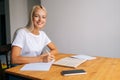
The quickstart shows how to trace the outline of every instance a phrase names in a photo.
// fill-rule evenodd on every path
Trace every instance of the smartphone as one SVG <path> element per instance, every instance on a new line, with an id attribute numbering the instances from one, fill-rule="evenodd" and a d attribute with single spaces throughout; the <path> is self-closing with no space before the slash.
<path id="1" fill-rule="evenodd" d="M 65 70 L 60 73 L 64 76 L 73 75 L 83 74 L 86 74 L 86 71 L 82 69 L 76 69 L 72 70 Z"/>

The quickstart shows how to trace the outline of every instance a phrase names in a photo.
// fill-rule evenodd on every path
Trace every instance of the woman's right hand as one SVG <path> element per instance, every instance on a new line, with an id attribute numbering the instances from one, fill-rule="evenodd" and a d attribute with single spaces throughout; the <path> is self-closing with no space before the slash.
<path id="1" fill-rule="evenodd" d="M 43 54 L 38 57 L 40 58 L 42 62 L 49 62 L 55 59 L 54 55 L 50 54 L 51 55 L 47 54 Z"/>

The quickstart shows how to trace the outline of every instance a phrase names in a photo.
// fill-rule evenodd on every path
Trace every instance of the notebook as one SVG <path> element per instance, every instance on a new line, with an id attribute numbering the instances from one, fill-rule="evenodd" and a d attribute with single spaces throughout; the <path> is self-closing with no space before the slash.
<path id="1" fill-rule="evenodd" d="M 75 68 L 84 62 L 88 60 L 86 59 L 81 59 L 83 58 L 79 59 L 71 57 L 66 57 L 64 58 L 63 58 L 59 60 L 54 62 L 53 64 L 56 65 L 70 67 L 74 67 Z"/>
<path id="2" fill-rule="evenodd" d="M 54 61 L 53 59 L 51 62 L 45 63 L 46 62 L 33 63 L 26 64 L 19 70 L 24 71 L 49 71 L 50 67 L 51 69 L 52 64 Z"/>
<path id="3" fill-rule="evenodd" d="M 61 66 L 74 67 L 75 68 L 81 64 L 87 61 L 88 60 L 92 60 L 97 58 L 92 56 L 86 55 L 73 55 L 75 56 L 67 57 L 66 57 L 54 62 L 54 63 L 52 64 Z"/>

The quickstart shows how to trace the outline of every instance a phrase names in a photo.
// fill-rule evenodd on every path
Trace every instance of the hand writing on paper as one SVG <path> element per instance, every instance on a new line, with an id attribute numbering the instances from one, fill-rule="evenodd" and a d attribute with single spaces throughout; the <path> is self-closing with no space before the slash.
<path id="1" fill-rule="evenodd" d="M 45 53 L 46 54 L 42 54 L 40 57 L 42 58 L 42 62 L 49 62 L 55 59 L 54 55 Z"/>

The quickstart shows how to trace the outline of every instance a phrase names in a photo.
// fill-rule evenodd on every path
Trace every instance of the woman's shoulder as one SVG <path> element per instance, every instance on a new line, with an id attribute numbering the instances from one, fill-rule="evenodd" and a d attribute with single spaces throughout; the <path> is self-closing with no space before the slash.
<path id="1" fill-rule="evenodd" d="M 40 31 L 40 34 L 45 35 L 46 35 L 45 31 Z"/>
<path id="2" fill-rule="evenodd" d="M 40 30 L 39 32 L 42 33 L 46 33 L 44 31 Z"/>
<path id="3" fill-rule="evenodd" d="M 18 33 L 27 33 L 28 31 L 26 28 L 22 27 L 20 28 L 19 28 L 15 31 Z"/>

